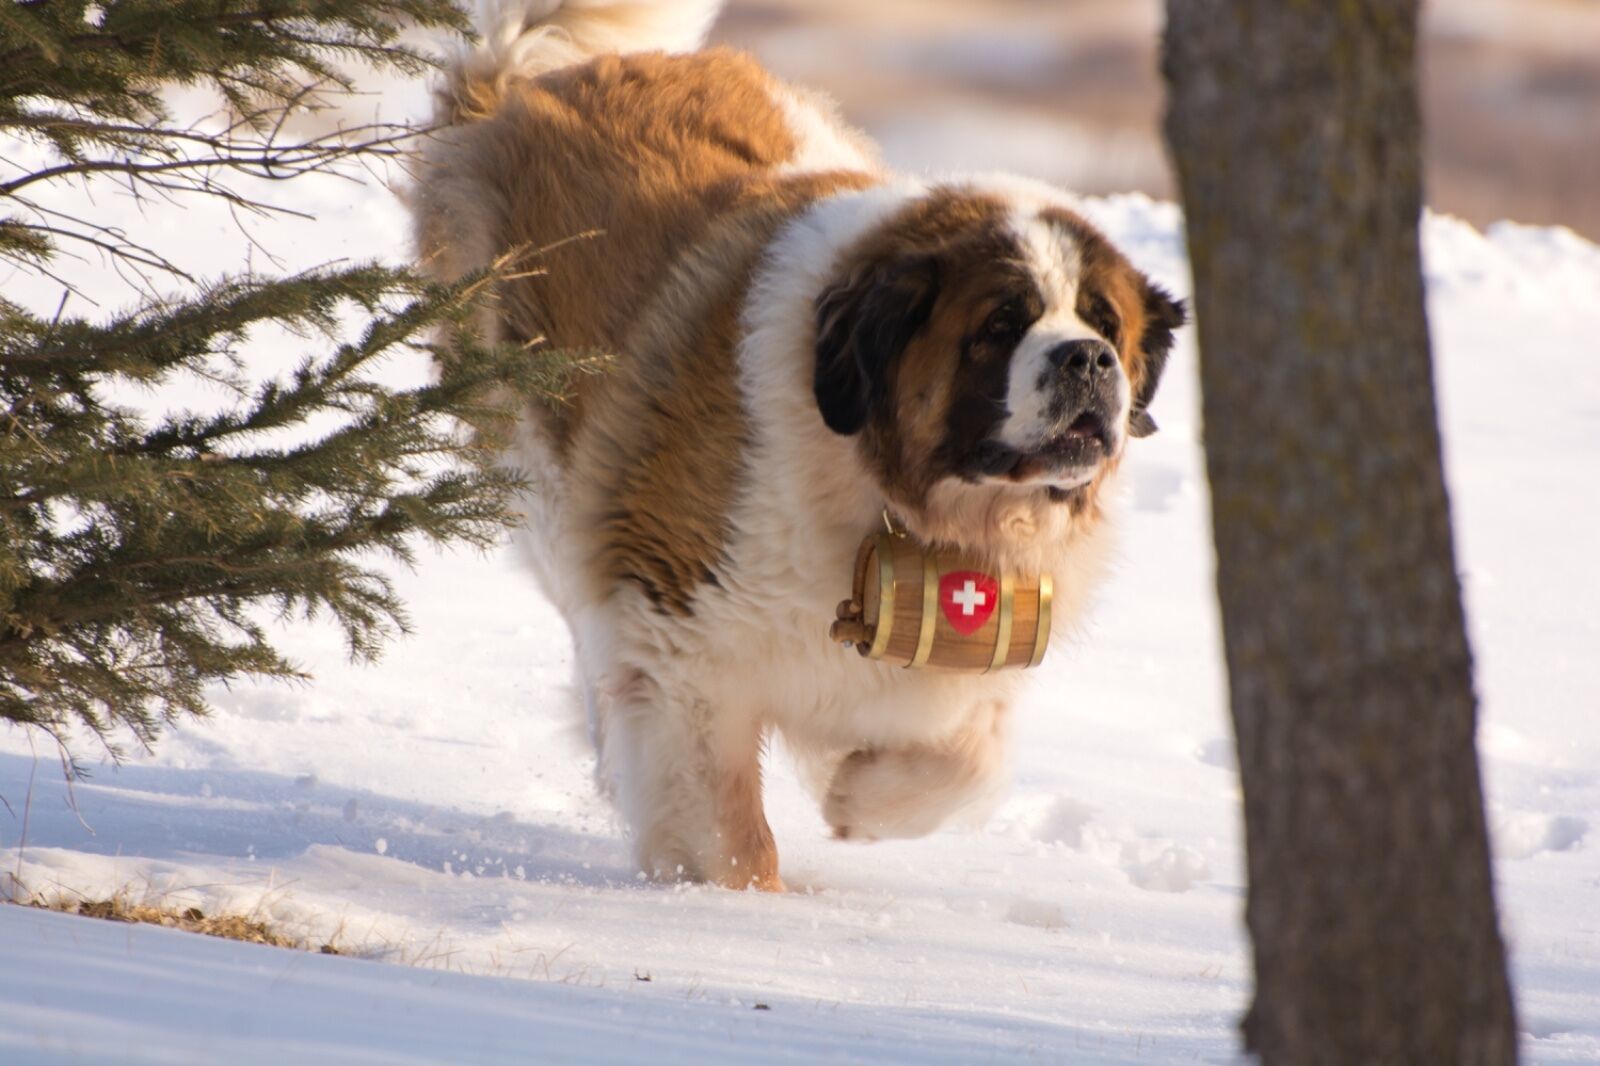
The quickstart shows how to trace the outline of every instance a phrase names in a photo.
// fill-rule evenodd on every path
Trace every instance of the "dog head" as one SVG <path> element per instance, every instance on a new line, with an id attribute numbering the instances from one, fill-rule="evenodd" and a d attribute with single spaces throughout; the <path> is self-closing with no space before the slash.
<path id="1" fill-rule="evenodd" d="M 1020 206 L 1002 195 L 956 186 L 934 188 L 847 249 L 833 281 L 817 296 L 814 393 L 823 421 L 832 432 L 858 438 L 863 459 L 891 503 L 927 537 L 962 542 L 962 523 L 1002 500 L 1079 513 L 1092 509 L 1098 486 L 1119 461 L 1129 439 L 1155 432 L 1149 409 L 1184 308 L 1137 270 L 1086 219 L 1058 204 Z"/>

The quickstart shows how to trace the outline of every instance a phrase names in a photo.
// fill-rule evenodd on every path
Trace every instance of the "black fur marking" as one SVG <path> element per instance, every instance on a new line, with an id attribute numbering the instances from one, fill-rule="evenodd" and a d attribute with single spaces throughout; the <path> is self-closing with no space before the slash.
<path id="1" fill-rule="evenodd" d="M 937 263 L 931 256 L 916 256 L 874 265 L 858 272 L 825 290 L 816 301 L 817 340 L 815 349 L 814 394 L 826 426 L 840 435 L 852 435 L 863 429 L 871 409 L 882 394 L 890 366 L 929 319 L 939 291 Z"/>
<path id="2" fill-rule="evenodd" d="M 1159 429 L 1158 425 L 1146 410 L 1134 410 L 1130 413 L 1129 422 L 1129 432 L 1132 437 L 1141 438 L 1151 436 Z"/>
<path id="3" fill-rule="evenodd" d="M 1079 318 L 1115 348 L 1121 349 L 1122 344 L 1122 320 L 1109 300 L 1101 293 L 1088 284 L 1079 287 L 1075 310 Z"/>
<path id="4" fill-rule="evenodd" d="M 999 298 L 997 313 L 1009 320 L 1011 329 L 991 330 L 992 314 L 978 334 L 965 339 L 952 393 L 953 399 L 947 418 L 941 457 L 962 479 L 974 482 L 1007 474 L 1021 458 L 1017 451 L 993 439 L 994 430 L 1009 415 L 1008 398 L 1012 365 L 1016 350 L 1044 310 L 1044 301 L 1032 276 L 1018 269 L 1010 293 Z M 1005 249 L 1017 256 L 1015 248 Z"/>
<path id="5" fill-rule="evenodd" d="M 1145 356 L 1144 376 L 1133 401 L 1129 424 L 1130 435 L 1134 437 L 1148 437 L 1156 431 L 1157 425 L 1148 412 L 1174 342 L 1174 332 L 1188 321 L 1185 306 L 1164 289 L 1145 278 L 1144 283 L 1144 298 L 1147 320 L 1141 347 Z"/>

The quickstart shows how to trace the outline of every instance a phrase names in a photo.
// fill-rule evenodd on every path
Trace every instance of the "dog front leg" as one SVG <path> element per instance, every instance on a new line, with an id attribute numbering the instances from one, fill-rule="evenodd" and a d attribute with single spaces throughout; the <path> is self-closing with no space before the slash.
<path id="1" fill-rule="evenodd" d="M 825 819 L 839 839 L 864 840 L 919 837 L 932 832 L 955 814 L 992 795 L 1003 776 L 1006 760 L 1005 705 L 987 702 L 975 708 L 971 718 L 952 735 L 928 743 L 855 750 L 836 767 L 822 808 Z"/>
<path id="2" fill-rule="evenodd" d="M 621 682 L 603 686 L 604 758 L 618 808 L 630 828 L 639 867 L 657 880 L 705 880 L 736 889 L 782 890 L 775 844 L 763 811 L 760 761 L 762 732 L 756 722 L 725 713 L 697 694 L 661 684 L 641 669 L 621 672 Z"/>

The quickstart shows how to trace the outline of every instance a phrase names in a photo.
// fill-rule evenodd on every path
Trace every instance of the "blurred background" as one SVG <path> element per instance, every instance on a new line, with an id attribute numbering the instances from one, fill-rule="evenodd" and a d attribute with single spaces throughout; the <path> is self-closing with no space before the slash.
<path id="1" fill-rule="evenodd" d="M 1163 0 L 731 0 L 714 38 L 753 51 L 785 78 L 823 89 L 839 99 L 846 117 L 880 141 L 890 162 L 903 169 L 1005 169 L 1045 179 L 1090 194 L 1136 189 L 1169 200 L 1175 191 L 1160 139 L 1162 89 L 1157 64 Z M 1434 0 L 1426 4 L 1422 72 L 1429 204 L 1480 225 L 1499 219 L 1566 226 L 1600 240 L 1600 0 Z"/>

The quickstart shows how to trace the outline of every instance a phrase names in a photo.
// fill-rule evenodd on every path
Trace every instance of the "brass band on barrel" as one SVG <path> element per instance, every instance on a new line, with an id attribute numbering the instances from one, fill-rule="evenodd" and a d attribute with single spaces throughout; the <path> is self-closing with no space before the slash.
<path id="1" fill-rule="evenodd" d="M 1028 664 L 1030 668 L 1038 666 L 1044 657 L 1047 648 L 1051 626 L 1051 610 L 1053 595 L 1053 581 L 1050 575 L 1042 574 L 1039 580 L 1038 594 L 1039 598 L 1038 611 L 1038 619 L 1032 656 Z"/>
<path id="2" fill-rule="evenodd" d="M 879 592 L 878 618 L 870 646 L 867 652 L 867 658 L 876 660 L 882 658 L 887 650 L 893 626 L 895 603 L 895 571 L 892 540 L 888 534 L 879 534 L 872 540 L 878 562 Z M 866 552 L 863 551 L 860 566 L 864 567 Z"/>
<path id="3" fill-rule="evenodd" d="M 918 641 L 914 656 L 908 664 L 908 669 L 926 665 L 933 647 L 938 611 L 939 568 L 934 553 L 928 552 L 923 557 L 923 598 Z"/>
<path id="4" fill-rule="evenodd" d="M 993 655 L 988 670 L 993 671 L 1003 667 L 1009 652 L 1012 636 L 1014 617 L 1015 578 L 1011 573 L 1004 573 L 1000 580 L 1000 585 L 997 628 Z"/>

